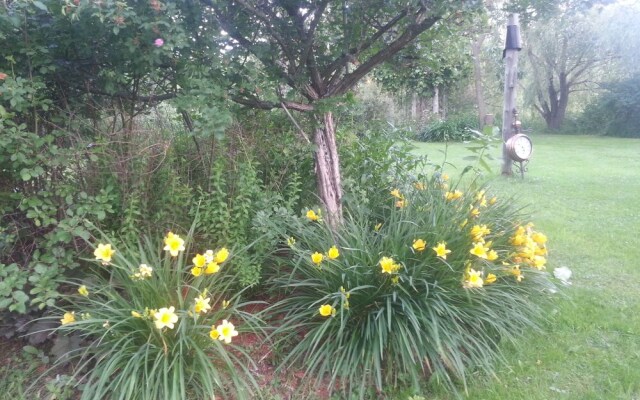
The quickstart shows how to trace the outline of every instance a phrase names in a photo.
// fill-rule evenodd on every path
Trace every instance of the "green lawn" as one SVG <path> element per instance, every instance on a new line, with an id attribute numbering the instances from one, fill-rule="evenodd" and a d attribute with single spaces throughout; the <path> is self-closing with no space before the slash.
<path id="1" fill-rule="evenodd" d="M 558 298 L 556 306 L 549 310 L 550 321 L 545 335 L 529 334 L 516 347 L 506 346 L 505 351 L 508 365 L 499 369 L 499 381 L 479 378 L 470 380 L 469 399 L 580 399 L 640 399 L 640 235 L 640 140 L 579 136 L 556 136 L 534 135 L 534 154 L 524 179 L 499 177 L 499 160 L 492 161 L 495 166 L 494 176 L 489 176 L 490 186 L 501 198 L 516 195 L 519 203 L 528 204 L 537 228 L 549 236 L 549 269 L 565 265 L 573 271 L 572 285 L 566 289 L 567 299 Z M 462 158 L 470 154 L 463 144 L 453 144 L 447 148 L 447 159 L 460 169 L 469 163 Z M 435 163 L 442 163 L 444 144 L 417 143 L 418 152 L 429 155 Z M 446 165 L 445 170 L 455 178 L 456 169 Z M 435 398 L 448 399 L 447 395 L 439 394 Z M 499 158 L 500 150 L 496 149 L 495 156 Z"/>

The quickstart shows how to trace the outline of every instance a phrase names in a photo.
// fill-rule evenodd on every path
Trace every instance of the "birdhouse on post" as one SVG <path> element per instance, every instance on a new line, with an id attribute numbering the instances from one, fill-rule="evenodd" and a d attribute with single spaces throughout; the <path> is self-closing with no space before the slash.
<path id="1" fill-rule="evenodd" d="M 503 58 L 505 62 L 504 91 L 503 118 L 502 117 L 503 161 L 501 173 L 504 175 L 512 175 L 512 164 L 513 160 L 510 156 L 507 147 L 507 143 L 511 137 L 516 134 L 514 127 L 516 108 L 517 73 L 518 67 L 518 52 L 522 49 L 521 42 L 518 14 L 510 14 L 508 18 L 507 31 L 505 47 L 503 51 Z"/>

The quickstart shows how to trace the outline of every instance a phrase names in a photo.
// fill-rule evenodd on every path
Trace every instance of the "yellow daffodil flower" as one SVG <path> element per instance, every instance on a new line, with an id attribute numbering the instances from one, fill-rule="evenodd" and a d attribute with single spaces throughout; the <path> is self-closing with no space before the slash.
<path id="1" fill-rule="evenodd" d="M 490 234 L 491 230 L 487 227 L 487 225 L 482 224 L 484 225 L 474 225 L 470 232 L 472 238 L 474 242 L 484 242 L 484 236 Z"/>
<path id="2" fill-rule="evenodd" d="M 209 303 L 211 299 L 210 298 L 206 298 L 205 299 L 203 295 L 199 295 L 194 301 L 194 312 L 197 314 L 204 313 L 208 312 L 211 308 L 210 304 Z"/>
<path id="3" fill-rule="evenodd" d="M 542 233 L 538 232 L 534 232 L 531 237 L 536 243 L 540 245 L 544 245 L 547 241 L 547 236 Z"/>
<path id="4" fill-rule="evenodd" d="M 218 325 L 216 329 L 218 333 L 218 339 L 228 344 L 231 343 L 233 337 L 237 336 L 238 332 L 235 330 L 235 326 L 230 322 L 226 320 L 223 320 L 222 324 Z"/>
<path id="5" fill-rule="evenodd" d="M 478 257 L 483 259 L 487 259 L 488 258 L 487 254 L 487 250 L 488 250 L 484 245 L 483 243 L 477 242 L 472 245 L 474 246 L 470 251 L 470 253 Z"/>
<path id="6" fill-rule="evenodd" d="M 399 189 L 394 189 L 390 192 L 391 196 L 392 196 L 398 199 L 402 199 L 404 198 L 402 194 L 400 193 Z"/>
<path id="7" fill-rule="evenodd" d="M 327 255 L 329 259 L 336 259 L 338 258 L 340 254 L 338 248 L 335 246 L 333 246 L 328 250 Z"/>
<path id="8" fill-rule="evenodd" d="M 199 267 L 193 267 L 191 270 L 191 274 L 195 277 L 199 277 L 202 274 L 203 268 Z"/>
<path id="9" fill-rule="evenodd" d="M 386 257 L 382 257 L 382 258 L 379 262 L 380 268 L 381 266 L 381 271 L 382 273 L 391 274 L 395 273 L 400 269 L 400 265 L 396 263 L 395 262 L 392 258 Z"/>
<path id="10" fill-rule="evenodd" d="M 226 261 L 229 255 L 229 251 L 225 248 L 223 247 L 217 252 L 216 252 L 214 261 L 219 264 L 220 264 Z"/>
<path id="11" fill-rule="evenodd" d="M 174 324 L 178 322 L 178 317 L 175 313 L 175 308 L 172 306 L 168 308 L 160 308 L 154 315 L 154 319 L 155 319 L 154 323 L 157 329 L 162 329 L 166 327 L 170 329 L 174 329 Z"/>
<path id="12" fill-rule="evenodd" d="M 426 242 L 422 239 L 416 239 L 415 241 L 414 239 L 412 246 L 415 251 L 421 252 L 425 250 L 426 246 Z"/>
<path id="13" fill-rule="evenodd" d="M 142 318 L 142 314 L 141 314 L 138 312 L 134 310 L 131 311 L 131 316 L 135 318 Z"/>
<path id="14" fill-rule="evenodd" d="M 322 262 L 324 258 L 323 254 L 322 254 L 318 252 L 314 252 L 311 256 L 311 259 L 314 264 L 318 265 Z"/>
<path id="15" fill-rule="evenodd" d="M 209 333 L 210 338 L 214 340 L 218 340 L 220 335 L 215 326 L 216 325 L 212 325 L 211 329 Z"/>
<path id="16" fill-rule="evenodd" d="M 539 270 L 545 269 L 546 259 L 546 258 L 541 256 L 535 255 L 532 260 L 534 268 L 535 267 Z"/>
<path id="17" fill-rule="evenodd" d="M 491 284 L 495 282 L 497 278 L 495 274 L 489 273 L 485 279 L 484 280 L 484 284 Z"/>
<path id="18" fill-rule="evenodd" d="M 77 290 L 80 295 L 86 297 L 89 295 L 89 292 L 86 286 L 85 285 L 81 285 Z"/>
<path id="19" fill-rule="evenodd" d="M 436 253 L 436 256 L 446 260 L 447 256 L 447 255 L 451 253 L 451 250 L 446 249 L 446 244 L 444 241 L 440 241 L 437 246 L 432 248 Z"/>
<path id="20" fill-rule="evenodd" d="M 487 254 L 487 260 L 492 261 L 498 259 L 498 253 L 494 250 L 490 250 Z"/>
<path id="21" fill-rule="evenodd" d="M 204 270 L 204 273 L 207 275 L 215 274 L 215 273 L 219 272 L 220 268 L 219 264 L 215 262 L 210 262 Z"/>
<path id="22" fill-rule="evenodd" d="M 287 245 L 292 248 L 293 248 L 296 242 L 296 239 L 293 237 L 289 237 L 287 240 Z"/>
<path id="23" fill-rule="evenodd" d="M 165 245 L 164 250 L 167 251 L 174 257 L 178 256 L 179 252 L 185 250 L 184 240 L 177 235 L 171 232 L 169 232 L 163 241 Z"/>
<path id="24" fill-rule="evenodd" d="M 336 312 L 334 307 L 329 304 L 325 304 L 319 307 L 319 314 L 324 317 L 334 316 Z"/>
<path id="25" fill-rule="evenodd" d="M 65 313 L 60 321 L 62 326 L 63 325 L 64 325 L 75 322 L 76 320 L 75 316 L 75 312 L 65 312 Z"/>
<path id="26" fill-rule="evenodd" d="M 112 249 L 111 244 L 104 244 L 100 243 L 94 251 L 94 255 L 96 260 L 102 261 L 102 265 L 108 265 L 110 262 L 114 253 L 116 252 L 115 249 Z"/>
<path id="27" fill-rule="evenodd" d="M 482 271 L 476 271 L 473 269 L 469 269 L 466 273 L 466 279 L 463 286 L 466 288 L 479 288 L 483 287 Z"/>
<path id="28" fill-rule="evenodd" d="M 316 222 L 320 220 L 320 218 L 319 214 L 315 214 L 317 213 L 313 210 L 311 209 L 307 211 L 306 216 L 309 220 L 314 221 Z"/>
<path id="29" fill-rule="evenodd" d="M 463 192 L 460 191 L 460 190 L 456 190 L 452 192 L 449 191 L 445 193 L 445 199 L 449 201 L 457 200 L 463 196 Z"/>
<path id="30" fill-rule="evenodd" d="M 205 256 L 201 254 L 196 254 L 192 260 L 194 267 L 201 268 L 203 268 L 206 263 L 207 260 Z"/>
<path id="31" fill-rule="evenodd" d="M 417 190 L 421 191 L 425 190 L 426 187 L 424 183 L 422 182 L 415 182 L 414 184 L 414 188 Z"/>

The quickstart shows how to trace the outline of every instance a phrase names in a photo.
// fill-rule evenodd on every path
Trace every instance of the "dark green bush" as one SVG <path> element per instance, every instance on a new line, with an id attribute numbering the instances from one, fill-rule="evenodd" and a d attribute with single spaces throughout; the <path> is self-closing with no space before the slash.
<path id="1" fill-rule="evenodd" d="M 606 91 L 601 95 L 594 102 L 587 106 L 582 114 L 577 120 L 577 124 L 583 133 L 599 133 L 607 136 L 624 137 L 640 137 L 640 76 L 636 76 L 619 82 L 608 83 L 603 86 Z"/>

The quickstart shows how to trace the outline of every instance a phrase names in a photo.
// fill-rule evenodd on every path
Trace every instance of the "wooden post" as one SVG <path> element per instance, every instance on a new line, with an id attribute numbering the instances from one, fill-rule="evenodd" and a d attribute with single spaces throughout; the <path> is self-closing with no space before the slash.
<path id="1" fill-rule="evenodd" d="M 518 53 L 521 48 L 518 14 L 510 14 L 508 18 L 506 46 L 503 53 L 505 62 L 504 91 L 504 97 L 502 127 L 503 150 L 502 153 L 503 158 L 502 171 L 502 175 L 512 176 L 512 160 L 508 154 L 506 147 L 506 142 L 513 134 L 513 116 L 516 105 L 517 73 L 518 67 Z"/>

